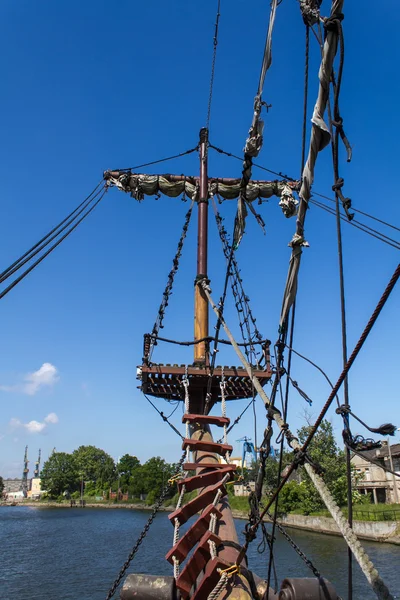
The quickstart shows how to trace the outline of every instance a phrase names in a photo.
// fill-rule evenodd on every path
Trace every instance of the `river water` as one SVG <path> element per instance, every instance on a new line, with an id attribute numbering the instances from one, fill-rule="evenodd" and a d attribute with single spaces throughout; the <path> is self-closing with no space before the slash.
<path id="1" fill-rule="evenodd" d="M 149 516 L 149 512 L 124 509 L 74 509 L 64 508 L 0 507 L 0 596 L 1 600 L 104 600 L 107 592 Z M 347 551 L 343 540 L 338 537 L 328 536 L 290 529 L 290 534 L 323 575 L 335 585 L 339 594 L 346 598 L 346 571 Z M 129 571 L 156 574 L 172 574 L 170 565 L 163 558 L 171 546 L 173 530 L 165 513 L 160 513 L 156 518 Z M 391 545 L 365 542 L 366 550 L 394 595 L 400 599 L 400 547 Z M 311 576 L 310 572 L 298 556 L 278 532 L 275 550 L 277 574 L 279 582 L 286 576 Z M 376 598 L 357 565 L 354 566 L 354 600 L 372 600 Z M 250 545 L 249 565 L 259 576 L 266 577 L 267 555 L 258 553 L 256 540 Z M 237 532 L 243 531 L 245 522 L 237 520 Z"/>

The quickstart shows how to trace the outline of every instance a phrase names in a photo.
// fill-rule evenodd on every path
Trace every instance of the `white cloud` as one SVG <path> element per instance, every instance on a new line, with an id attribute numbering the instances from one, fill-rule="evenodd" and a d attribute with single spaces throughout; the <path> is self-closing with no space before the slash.
<path id="1" fill-rule="evenodd" d="M 59 379 L 58 372 L 56 367 L 50 363 L 43 363 L 43 365 L 36 371 L 25 376 L 24 381 L 23 389 L 24 393 L 29 395 L 33 395 L 37 393 L 41 387 L 46 386 L 53 386 Z"/>
<path id="2" fill-rule="evenodd" d="M 57 415 L 53 412 L 54 413 L 50 413 L 44 418 L 45 423 L 49 424 L 50 423 L 54 424 L 58 423 L 59 420 Z"/>
<path id="3" fill-rule="evenodd" d="M 44 386 L 51 387 L 57 383 L 60 379 L 57 368 L 50 363 L 45 362 L 36 372 L 29 373 L 23 377 L 23 383 L 10 386 L 6 385 L 0 385 L 0 391 L 11 392 L 17 392 L 33 396 Z"/>
<path id="4" fill-rule="evenodd" d="M 23 425 L 29 433 L 41 433 L 46 427 L 46 423 L 44 422 L 41 423 L 35 420 L 33 420 Z"/>
<path id="5" fill-rule="evenodd" d="M 27 423 L 23 423 L 17 418 L 12 418 L 9 424 L 12 430 L 22 428 L 32 434 L 38 434 L 43 432 L 47 428 L 49 424 L 55 424 L 59 422 L 58 416 L 54 413 L 49 413 L 42 422 L 37 421 L 33 420 Z"/>

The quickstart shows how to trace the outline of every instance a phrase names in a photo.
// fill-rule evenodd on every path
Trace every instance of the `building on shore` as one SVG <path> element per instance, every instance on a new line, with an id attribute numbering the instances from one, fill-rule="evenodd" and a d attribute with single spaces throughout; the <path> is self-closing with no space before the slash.
<path id="1" fill-rule="evenodd" d="M 41 489 L 41 478 L 39 477 L 35 477 L 30 480 L 30 487 L 29 487 L 27 495 L 28 499 L 37 500 L 45 493 L 45 491 Z"/>
<path id="2" fill-rule="evenodd" d="M 365 495 L 369 494 L 374 504 L 380 503 L 395 504 L 400 503 L 400 478 L 384 470 L 382 466 L 395 472 L 400 476 L 400 444 L 395 444 L 391 445 L 384 441 L 381 448 L 361 452 L 365 459 L 353 454 L 351 461 L 356 473 L 362 478 L 356 483 L 356 488 L 360 493 Z M 374 460 L 373 464 L 368 459 Z"/>
<path id="3" fill-rule="evenodd" d="M 8 500 L 21 500 L 24 498 L 23 485 L 24 483 L 22 478 L 9 478 L 3 480 L 4 486 L 3 492 L 3 496 Z M 31 479 L 27 479 L 28 491 L 31 487 Z"/>

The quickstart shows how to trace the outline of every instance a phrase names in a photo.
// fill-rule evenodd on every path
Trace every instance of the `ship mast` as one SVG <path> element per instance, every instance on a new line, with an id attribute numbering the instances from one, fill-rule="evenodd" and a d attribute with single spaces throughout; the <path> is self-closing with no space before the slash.
<path id="1" fill-rule="evenodd" d="M 197 272 L 195 289 L 194 312 L 194 341 L 208 337 L 209 325 L 209 303 L 201 287 L 197 283 L 200 279 L 207 278 L 208 264 L 208 182 L 208 129 L 203 127 L 200 131 L 200 144 L 199 148 L 200 160 L 200 196 L 198 202 L 198 229 L 197 252 Z M 194 364 L 198 366 L 205 366 L 209 360 L 207 349 L 207 342 L 204 340 L 194 345 Z"/>

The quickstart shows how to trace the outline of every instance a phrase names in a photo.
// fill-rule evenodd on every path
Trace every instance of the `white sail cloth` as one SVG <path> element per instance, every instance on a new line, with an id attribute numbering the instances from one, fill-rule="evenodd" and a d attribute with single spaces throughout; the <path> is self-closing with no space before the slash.
<path id="1" fill-rule="evenodd" d="M 324 149 L 330 142 L 330 132 L 324 120 L 324 115 L 329 95 L 329 89 L 334 60 L 337 51 L 338 41 L 338 34 L 335 28 L 328 30 L 325 40 L 319 73 L 319 90 L 311 121 L 312 127 L 308 157 L 303 170 L 302 183 L 299 194 L 300 198 L 300 204 L 296 224 L 296 231 L 289 245 L 292 249 L 288 273 L 281 311 L 280 328 L 283 326 L 296 296 L 298 275 L 303 246 L 309 246 L 304 237 L 304 224 L 309 200 L 311 196 L 311 188 L 314 178 L 314 171 L 318 153 Z M 331 7 L 331 18 L 341 14 L 343 8 L 344 0 L 333 0 Z"/>
<path id="2" fill-rule="evenodd" d="M 119 189 L 130 194 L 134 199 L 143 200 L 144 196 L 158 196 L 162 194 L 171 197 L 176 197 L 184 193 L 191 199 L 196 201 L 199 196 L 199 186 L 198 179 L 192 178 L 185 178 L 179 181 L 172 181 L 166 176 L 149 175 L 120 172 L 113 172 L 109 179 L 110 183 Z M 252 202 L 258 198 L 265 199 L 276 196 L 280 199 L 279 203 L 285 216 L 290 217 L 296 214 L 296 209 L 298 202 L 293 191 L 298 186 L 297 182 L 277 181 L 255 181 L 248 184 L 246 192 L 247 201 Z M 215 179 L 209 179 L 209 197 L 217 195 L 227 200 L 232 200 L 238 198 L 240 194 L 240 179 L 234 180 L 228 183 L 219 181 Z"/>

